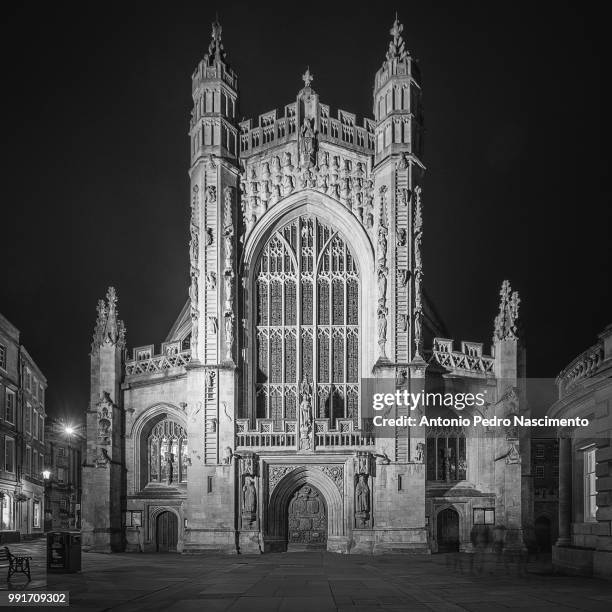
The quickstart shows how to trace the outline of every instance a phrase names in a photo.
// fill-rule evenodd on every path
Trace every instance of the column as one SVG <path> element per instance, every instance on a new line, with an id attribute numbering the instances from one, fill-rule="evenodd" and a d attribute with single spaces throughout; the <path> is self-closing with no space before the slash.
<path id="1" fill-rule="evenodd" d="M 559 537 L 555 545 L 563 547 L 571 545 L 571 520 L 572 476 L 572 442 L 570 437 L 564 436 L 559 439 L 559 485 L 558 496 L 559 526 Z"/>

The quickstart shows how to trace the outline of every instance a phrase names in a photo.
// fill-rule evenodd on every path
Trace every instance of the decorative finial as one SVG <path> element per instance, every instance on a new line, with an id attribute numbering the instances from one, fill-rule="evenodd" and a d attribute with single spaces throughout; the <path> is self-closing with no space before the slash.
<path id="1" fill-rule="evenodd" d="M 399 21 L 397 13 L 396 14 L 394 22 L 389 32 L 393 39 L 390 41 L 388 50 L 386 56 L 387 61 L 391 61 L 395 59 L 403 60 L 408 56 L 401 33 L 403 32 L 403 25 Z"/>
<path id="2" fill-rule="evenodd" d="M 218 19 L 218 15 L 216 15 L 215 20 L 212 25 L 211 41 L 205 58 L 208 65 L 212 65 L 216 61 L 224 61 L 226 54 L 222 42 L 222 27 Z"/>
<path id="3" fill-rule="evenodd" d="M 305 83 L 305 87 L 310 87 L 311 82 L 314 80 L 314 75 L 312 75 L 309 69 L 309 67 L 308 66 L 306 72 L 302 75 L 302 79 Z"/>
<path id="4" fill-rule="evenodd" d="M 117 345 L 121 348 L 125 348 L 125 327 L 123 321 L 118 319 L 117 304 L 117 292 L 112 286 L 107 289 L 106 300 L 99 300 L 97 307 L 97 317 L 92 346 L 92 351 L 98 346 L 108 343 L 113 345 Z"/>
<path id="5" fill-rule="evenodd" d="M 517 328 L 516 323 L 519 313 L 520 298 L 518 292 L 512 292 L 511 286 L 509 280 L 504 280 L 501 287 L 499 312 L 495 319 L 494 326 L 494 333 L 493 342 L 497 341 L 513 339 L 517 339 Z"/>

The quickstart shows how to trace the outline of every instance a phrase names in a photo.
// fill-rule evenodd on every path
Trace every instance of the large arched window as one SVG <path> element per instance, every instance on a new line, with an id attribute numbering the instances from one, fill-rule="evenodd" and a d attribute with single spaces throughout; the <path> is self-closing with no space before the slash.
<path id="1" fill-rule="evenodd" d="M 299 404 L 299 385 L 303 380 L 312 385 L 314 417 L 331 418 L 333 423 L 337 418 L 358 418 L 359 390 L 359 276 L 356 262 L 349 248 L 339 233 L 312 216 L 303 216 L 293 220 L 272 235 L 261 252 L 256 271 L 255 325 L 256 329 L 256 417 L 273 419 L 276 428 L 284 419 L 296 419 L 296 409 Z"/>
<path id="2" fill-rule="evenodd" d="M 187 461 L 188 457 L 187 436 L 184 428 L 172 420 L 166 418 L 158 422 L 153 428 L 148 438 L 149 478 L 149 483 L 158 483 L 173 485 L 187 482 Z"/>

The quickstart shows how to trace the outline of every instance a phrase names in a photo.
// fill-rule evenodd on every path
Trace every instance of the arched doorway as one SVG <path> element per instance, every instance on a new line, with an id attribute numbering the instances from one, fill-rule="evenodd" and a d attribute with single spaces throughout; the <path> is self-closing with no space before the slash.
<path id="1" fill-rule="evenodd" d="M 551 532 L 551 520 L 546 516 L 539 516 L 535 522 L 535 537 L 538 551 L 543 552 L 550 552 L 552 543 Z"/>
<path id="2" fill-rule="evenodd" d="M 295 491 L 288 505 L 287 513 L 288 529 L 288 551 L 309 550 L 325 550 L 327 546 L 327 534 L 328 526 L 327 509 L 324 496 L 314 487 L 309 484 L 304 484 Z"/>
<path id="3" fill-rule="evenodd" d="M 163 511 L 156 517 L 156 548 L 157 552 L 177 552 L 178 532 L 178 520 L 176 514 L 170 511 Z"/>
<path id="4" fill-rule="evenodd" d="M 459 552 L 459 516 L 456 510 L 452 508 L 446 508 L 439 513 L 437 517 L 437 534 L 438 552 Z"/>

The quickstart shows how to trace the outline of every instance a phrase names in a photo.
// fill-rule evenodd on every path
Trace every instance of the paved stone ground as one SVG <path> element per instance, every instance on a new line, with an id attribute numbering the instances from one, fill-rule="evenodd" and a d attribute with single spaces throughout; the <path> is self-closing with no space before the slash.
<path id="1" fill-rule="evenodd" d="M 194 556 L 139 554 L 83 554 L 83 571 L 78 574 L 48 574 L 48 589 L 70 591 L 71 611 L 95 612 L 104 610 L 142 612 L 152 610 L 217 612 L 222 611 L 274 612 L 381 611 L 431 610 L 443 612 L 457 610 L 474 612 L 513 609 L 528 611 L 549 610 L 569 610 L 610 611 L 612 607 L 612 582 L 589 578 L 554 576 L 550 570 L 550 559 L 532 560 L 527 567 L 504 563 L 493 556 L 455 555 L 409 556 L 403 555 L 381 556 L 343 555 L 309 552 L 254 556 Z"/>

